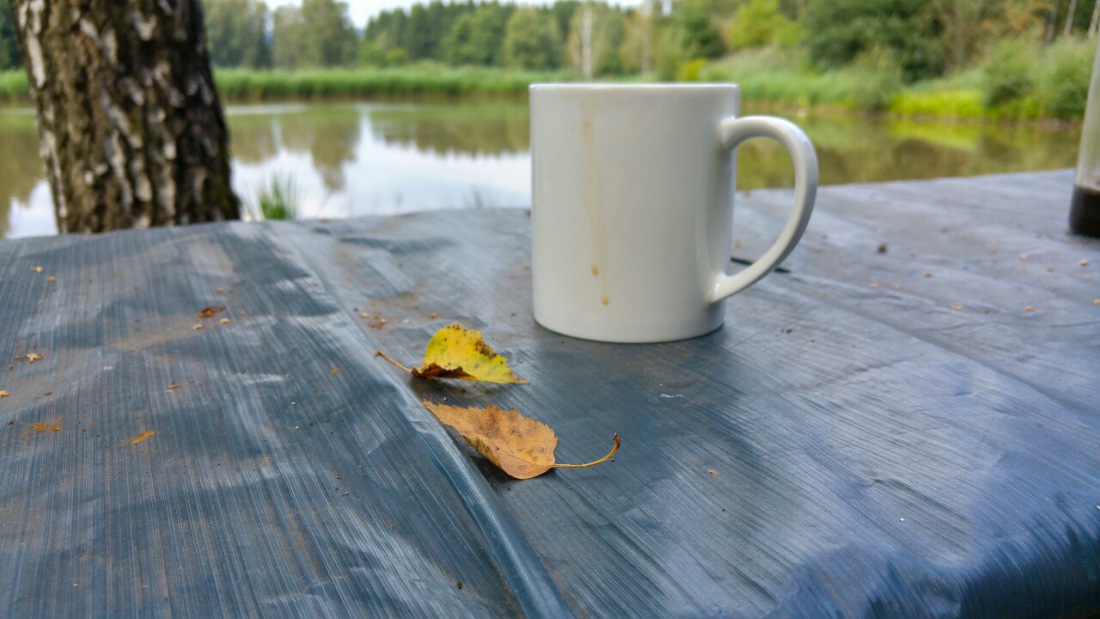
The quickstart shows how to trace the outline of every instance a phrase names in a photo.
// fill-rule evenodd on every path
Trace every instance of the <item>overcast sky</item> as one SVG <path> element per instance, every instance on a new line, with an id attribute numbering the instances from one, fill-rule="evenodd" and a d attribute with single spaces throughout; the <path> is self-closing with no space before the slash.
<path id="1" fill-rule="evenodd" d="M 345 0 L 348 4 L 350 16 L 355 27 L 360 28 L 364 27 L 368 19 L 383 11 L 399 7 L 407 9 L 414 4 L 427 4 L 429 0 Z M 265 0 L 270 8 L 288 5 L 300 5 L 302 0 Z M 502 0 L 506 2 L 531 5 L 540 4 L 544 5 L 551 4 L 553 0 Z M 445 4 L 455 0 L 444 0 Z"/>

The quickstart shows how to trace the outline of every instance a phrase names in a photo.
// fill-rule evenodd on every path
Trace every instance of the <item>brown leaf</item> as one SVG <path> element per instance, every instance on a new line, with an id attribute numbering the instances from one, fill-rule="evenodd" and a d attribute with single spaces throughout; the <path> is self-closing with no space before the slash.
<path id="1" fill-rule="evenodd" d="M 425 406 L 444 424 L 455 429 L 483 455 L 507 474 L 518 479 L 529 479 L 543 474 L 552 468 L 585 468 L 607 461 L 619 448 L 620 440 L 617 434 L 613 437 L 616 446 L 605 457 L 589 463 L 573 465 L 556 463 L 554 452 L 557 444 L 557 437 L 549 426 L 524 416 L 514 409 L 506 411 L 490 404 L 486 409 L 456 407 L 424 401 Z"/>
<path id="2" fill-rule="evenodd" d="M 466 329 L 460 324 L 451 324 L 437 331 L 427 345 L 422 363 L 418 368 L 410 369 L 393 360 L 380 350 L 376 351 L 376 355 L 381 356 L 396 366 L 418 377 L 427 378 L 452 378 L 484 382 L 501 383 L 525 383 L 526 381 L 513 375 L 505 358 L 495 353 L 482 337 L 481 332 Z"/>
<path id="3" fill-rule="evenodd" d="M 37 422 L 29 424 L 24 424 L 33 431 L 38 433 L 57 432 L 61 431 L 63 429 L 61 425 L 59 425 L 60 419 L 56 419 L 53 421 L 48 423 L 44 422 Z"/>
<path id="4" fill-rule="evenodd" d="M 221 306 L 209 306 L 202 309 L 195 315 L 199 318 L 210 318 L 223 311 L 227 308 L 223 305 Z"/>

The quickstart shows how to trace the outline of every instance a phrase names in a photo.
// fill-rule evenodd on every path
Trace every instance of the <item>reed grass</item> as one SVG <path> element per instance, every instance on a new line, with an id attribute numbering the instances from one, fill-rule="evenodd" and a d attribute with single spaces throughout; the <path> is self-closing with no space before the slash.
<path id="1" fill-rule="evenodd" d="M 297 187 L 294 177 L 289 175 L 274 174 L 263 183 L 256 191 L 254 202 L 247 202 L 247 208 L 251 219 L 255 221 L 276 220 L 292 220 L 296 219 L 301 209 L 301 195 Z"/>
<path id="2" fill-rule="evenodd" d="M 214 75 L 221 96 L 232 101 L 253 101 L 299 99 L 427 97 L 518 96 L 526 94 L 529 85 L 534 82 L 566 81 L 572 78 L 572 74 L 565 72 L 544 73 L 507 71 L 471 67 L 451 68 L 435 66 L 370 69 L 340 69 L 306 70 L 294 72 L 278 71 L 259 71 L 243 69 L 220 69 Z"/>

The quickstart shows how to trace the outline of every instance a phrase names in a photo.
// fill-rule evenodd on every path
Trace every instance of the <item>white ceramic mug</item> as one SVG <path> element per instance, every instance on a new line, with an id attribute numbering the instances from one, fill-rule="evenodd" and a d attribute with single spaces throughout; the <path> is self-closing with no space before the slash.
<path id="1" fill-rule="evenodd" d="M 723 323 L 723 299 L 755 283 L 779 264 L 795 246 L 809 221 L 818 183 L 817 158 L 811 143 L 802 131 L 786 120 L 764 116 L 739 117 L 739 88 L 732 84 L 667 85 L 537 84 L 530 87 L 532 169 L 532 266 L 535 320 L 548 329 L 571 336 L 610 342 L 657 342 L 691 338 L 717 329 Z M 778 239 L 756 262 L 732 276 L 726 273 L 731 261 L 733 185 L 736 145 L 752 137 L 769 137 L 783 144 L 793 161 L 795 178 L 794 207 Z"/>

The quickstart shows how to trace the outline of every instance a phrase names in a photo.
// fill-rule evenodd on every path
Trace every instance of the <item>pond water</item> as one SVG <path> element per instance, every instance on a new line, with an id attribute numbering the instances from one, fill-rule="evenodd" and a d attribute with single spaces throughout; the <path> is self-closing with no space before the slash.
<path id="1" fill-rule="evenodd" d="M 293 184 L 301 218 L 338 218 L 450 208 L 528 207 L 530 199 L 530 163 L 527 103 L 520 101 L 467 101 L 436 103 L 340 103 L 227 106 L 232 143 L 234 186 L 244 202 L 254 203 L 260 190 L 274 181 Z M 883 120 L 857 117 L 813 116 L 766 111 L 789 118 L 803 127 L 817 148 L 823 185 L 1065 168 L 1075 166 L 1080 127 L 1028 125 L 1024 126 Z M 0 236 L 8 238 L 56 234 L 50 194 L 38 154 L 38 140 L 32 112 L 26 109 L 0 110 Z M 739 148 L 737 189 L 788 187 L 792 182 L 790 165 L 779 145 L 756 139 Z M 749 107 L 745 113 L 767 112 Z"/>

